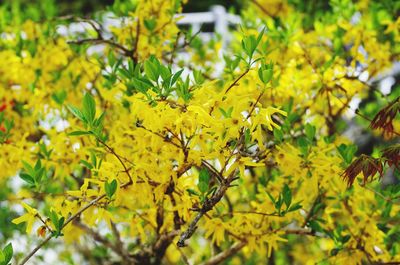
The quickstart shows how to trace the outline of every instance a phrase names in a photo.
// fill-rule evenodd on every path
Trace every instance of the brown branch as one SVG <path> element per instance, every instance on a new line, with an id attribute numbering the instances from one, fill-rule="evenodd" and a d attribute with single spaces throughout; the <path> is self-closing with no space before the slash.
<path id="1" fill-rule="evenodd" d="M 116 48 L 122 51 L 123 51 L 123 55 L 130 57 L 133 59 L 131 53 L 132 55 L 132 50 L 129 49 L 115 42 L 110 39 L 104 39 L 101 37 L 97 37 L 99 38 L 89 38 L 72 41 L 67 41 L 68 45 L 69 44 L 81 45 L 85 43 L 100 44 L 107 44 Z"/>
<path id="2" fill-rule="evenodd" d="M 169 62 L 168 61 L 169 65 L 171 65 L 173 64 L 173 62 L 175 54 L 176 51 L 178 46 L 178 42 L 180 37 L 181 32 L 179 31 L 177 34 L 177 36 L 175 42 L 173 46 L 173 48 L 171 52 L 171 56 Z"/>
<path id="3" fill-rule="evenodd" d="M 169 232 L 161 234 L 153 245 L 145 248 L 141 251 L 138 253 L 133 255 L 133 256 L 138 262 L 138 264 L 161 264 L 161 261 L 164 255 L 166 250 L 171 243 L 175 236 L 179 234 L 179 230 L 174 230 Z"/>
<path id="4" fill-rule="evenodd" d="M 110 221 L 113 234 L 115 238 L 115 244 L 117 248 L 121 250 L 121 253 L 120 253 L 123 257 L 125 259 L 129 259 L 129 253 L 126 251 L 125 250 L 120 234 L 117 228 L 115 223 L 111 221 Z"/>
<path id="5" fill-rule="evenodd" d="M 176 209 L 173 211 L 174 219 L 173 218 L 174 224 L 174 228 L 177 230 L 179 230 L 182 224 L 182 220 L 179 215 L 178 211 Z M 174 198 L 172 193 L 169 194 L 169 195 L 171 202 L 172 206 L 175 208 L 177 206 L 175 198 Z"/>
<path id="6" fill-rule="evenodd" d="M 354 110 L 355 109 L 353 109 L 347 104 L 341 100 L 342 99 L 336 98 L 349 109 L 352 111 L 357 115 L 367 121 L 371 123 L 372 121 L 372 119 L 371 119 L 360 112 L 360 108 L 359 110 L 358 108 Z M 394 135 L 400 136 L 400 132 L 394 131 L 394 130 L 390 133 L 396 134 Z"/>
<path id="7" fill-rule="evenodd" d="M 254 111 L 255 111 L 255 109 L 261 98 L 265 92 L 265 90 L 263 90 L 257 98 L 255 103 L 253 105 L 251 109 L 245 119 L 245 121 L 249 119 Z"/>
<path id="8" fill-rule="evenodd" d="M 114 149 L 108 145 L 103 141 L 97 138 L 97 139 L 102 145 L 106 147 L 107 150 L 117 158 L 123 167 L 124 169 L 124 171 L 127 175 L 129 179 L 129 182 L 126 184 L 129 185 L 133 183 L 132 175 L 131 177 L 130 171 L 125 164 L 120 156 L 116 153 Z"/>
<path id="9" fill-rule="evenodd" d="M 230 90 L 231 89 L 235 86 L 236 86 L 239 81 L 250 71 L 250 68 L 247 68 L 246 71 L 243 72 L 240 76 L 235 79 L 233 83 L 229 86 L 225 92 L 226 95 Z"/>
<path id="10" fill-rule="evenodd" d="M 323 197 L 325 193 L 326 192 L 322 192 L 324 193 L 318 194 L 313 203 L 308 213 L 303 222 L 302 227 L 305 227 L 310 220 L 313 216 L 314 213 L 313 212 L 315 208 Z"/>
<path id="11" fill-rule="evenodd" d="M 253 211 L 232 211 L 232 212 L 220 215 L 223 216 L 235 214 L 252 214 L 265 216 L 280 217 L 284 217 L 276 213 L 268 213 Z"/>
<path id="12" fill-rule="evenodd" d="M 180 252 L 182 261 L 186 264 L 184 265 L 191 265 L 188 259 L 184 253 L 183 252 L 181 248 L 175 246 L 179 252 Z"/>
<path id="13" fill-rule="evenodd" d="M 246 241 L 242 241 L 233 245 L 233 246 L 226 250 L 218 254 L 210 259 L 206 262 L 201 265 L 215 265 L 219 264 L 234 255 L 244 247 L 247 243 Z"/>
<path id="14" fill-rule="evenodd" d="M 142 125 L 137 125 L 138 128 L 141 128 L 145 130 L 164 139 L 164 143 L 165 142 L 169 143 L 173 145 L 179 149 L 181 149 L 181 146 L 178 144 L 174 142 L 166 136 L 163 135 L 157 132 L 151 131 L 153 130 L 148 129 Z"/>
<path id="15" fill-rule="evenodd" d="M 313 231 L 305 229 L 287 229 L 283 230 L 285 233 L 286 234 L 303 235 L 306 235 L 315 236 L 315 233 Z"/>
<path id="16" fill-rule="evenodd" d="M 138 18 L 136 29 L 136 37 L 133 50 L 132 51 L 132 58 L 135 63 L 137 63 L 139 58 L 138 53 L 138 46 L 140 35 L 140 30 L 141 24 L 140 26 L 140 21 Z"/>
<path id="17" fill-rule="evenodd" d="M 121 248 L 116 244 L 114 244 L 106 238 L 102 236 L 96 231 L 92 229 L 78 220 L 76 218 L 73 222 L 74 225 L 80 228 L 86 232 L 86 234 L 90 235 L 94 240 L 100 243 L 104 246 L 110 249 L 114 252 L 119 255 L 123 258 L 127 258 L 126 257 L 123 251 L 123 248 Z M 130 264 L 127 261 L 123 264 Z"/>
<path id="18" fill-rule="evenodd" d="M 36 215 L 36 216 L 43 224 L 50 233 L 53 232 L 53 231 L 44 220 L 38 212 Z"/>
<path id="19" fill-rule="evenodd" d="M 64 224 L 63 225 L 62 229 L 64 228 L 76 218 L 79 216 L 88 209 L 99 202 L 99 201 L 105 197 L 106 197 L 106 194 L 102 194 L 94 199 L 82 208 L 77 212 L 68 218 Z M 49 241 L 54 237 L 51 233 L 46 239 L 45 239 L 37 246 L 24 258 L 20 264 L 21 265 L 23 265 L 38 251 Z M 120 188 L 124 188 L 132 184 L 130 183 L 126 183 L 122 185 L 121 184 Z"/>
<path id="20" fill-rule="evenodd" d="M 219 183 L 223 183 L 224 179 L 221 173 L 216 170 L 208 161 L 204 160 L 202 160 L 201 163 L 201 165 L 207 169 L 219 182 Z"/>
<path id="21" fill-rule="evenodd" d="M 275 16 L 274 15 L 268 11 L 268 10 L 255 0 L 250 0 L 253 4 L 257 6 L 262 12 L 271 17 Z"/>
<path id="22" fill-rule="evenodd" d="M 170 52 L 167 52 L 164 54 L 169 55 L 171 53 L 173 57 L 173 53 L 174 53 L 180 50 L 184 49 L 191 44 L 196 37 L 200 34 L 202 30 L 202 25 L 199 30 L 188 39 L 187 39 L 185 35 L 185 37 L 182 45 L 178 46 L 177 44 L 179 35 L 182 33 L 180 32 L 178 32 L 178 36 L 175 45 L 177 46 Z"/>
<path id="23" fill-rule="evenodd" d="M 235 180 L 236 178 L 234 177 L 237 171 L 233 171 L 227 179 L 223 179 L 223 181 L 219 187 L 216 193 L 210 198 L 206 198 L 205 201 L 199 211 L 195 217 L 189 225 L 189 226 L 181 235 L 177 243 L 178 248 L 179 247 L 184 247 L 185 245 L 185 241 L 191 237 L 197 229 L 197 225 L 200 220 L 208 211 L 212 210 L 215 205 L 221 200 L 227 190 L 230 186 L 231 182 Z"/>
<path id="24" fill-rule="evenodd" d="M 233 87 L 237 85 L 237 84 L 250 70 L 250 68 L 247 68 L 246 71 L 245 71 L 233 81 L 233 83 L 229 86 L 225 92 L 226 95 Z M 215 108 L 215 106 L 211 106 L 213 107 L 210 110 L 209 114 L 210 116 L 213 112 Z"/>
<path id="25" fill-rule="evenodd" d="M 74 220 L 73 224 L 79 227 L 85 231 L 88 234 L 96 241 L 115 252 L 117 254 L 121 256 L 121 264 L 123 264 L 127 265 L 137 263 L 137 261 L 131 256 L 129 254 L 125 249 L 121 240 L 120 237 L 119 231 L 117 230 L 116 226 L 112 221 L 111 223 L 112 231 L 115 237 L 116 237 L 116 241 L 114 244 L 106 238 L 100 235 L 100 234 L 84 224 L 77 220 Z"/>

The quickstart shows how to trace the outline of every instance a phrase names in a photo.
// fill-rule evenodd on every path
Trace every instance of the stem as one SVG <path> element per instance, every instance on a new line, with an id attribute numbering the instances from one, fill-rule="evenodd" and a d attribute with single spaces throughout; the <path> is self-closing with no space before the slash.
<path id="1" fill-rule="evenodd" d="M 178 248 L 179 247 L 184 247 L 185 245 L 185 241 L 190 238 L 193 235 L 197 228 L 197 224 L 200 220 L 208 211 L 212 210 L 215 205 L 220 201 L 225 194 L 225 193 L 230 186 L 231 182 L 235 180 L 235 175 L 236 171 L 233 171 L 230 176 L 226 179 L 222 179 L 224 180 L 219 187 L 218 191 L 210 198 L 205 200 L 202 207 L 191 223 L 190 223 L 188 228 L 182 233 L 177 243 Z"/>
<path id="2" fill-rule="evenodd" d="M 235 79 L 233 83 L 229 86 L 225 92 L 225 94 L 227 94 L 231 88 L 232 89 L 235 85 L 236 86 L 239 81 L 250 71 L 250 68 L 247 68 L 245 72 L 243 72 L 240 76 Z"/>
<path id="3" fill-rule="evenodd" d="M 107 148 L 109 152 L 113 154 L 119 161 L 123 167 L 124 169 L 124 171 L 127 175 L 129 179 L 129 182 L 127 184 L 129 185 L 133 183 L 133 181 L 132 177 L 129 172 L 131 170 L 129 169 L 128 169 L 120 156 L 115 152 L 113 148 L 112 148 L 104 142 L 101 140 L 97 138 L 98 141 Z"/>
<path id="4" fill-rule="evenodd" d="M 106 194 L 102 194 L 96 198 L 86 205 L 73 215 L 68 218 L 61 229 L 65 228 L 65 227 L 81 214 L 106 196 Z M 48 237 L 37 246 L 24 258 L 20 264 L 21 265 L 23 265 L 38 251 L 49 241 L 50 241 L 53 236 L 54 235 L 49 235 Z M 128 182 L 120 186 L 120 188 L 124 188 L 132 184 Z"/>
<path id="5" fill-rule="evenodd" d="M 246 241 L 241 241 L 243 242 L 237 243 L 230 248 L 218 254 L 210 259 L 206 262 L 201 265 L 215 265 L 219 264 L 234 255 L 244 247 L 247 243 Z"/>

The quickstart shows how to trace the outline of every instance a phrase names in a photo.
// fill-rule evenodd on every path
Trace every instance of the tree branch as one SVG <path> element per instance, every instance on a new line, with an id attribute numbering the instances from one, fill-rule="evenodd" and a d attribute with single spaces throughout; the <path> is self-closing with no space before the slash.
<path id="1" fill-rule="evenodd" d="M 116 153 L 114 149 L 101 140 L 97 138 L 97 139 L 102 145 L 106 147 L 106 149 L 116 157 L 119 161 L 123 167 L 124 169 L 124 171 L 127 175 L 129 179 L 129 182 L 126 184 L 131 185 L 133 182 L 133 180 L 131 175 L 129 171 L 131 170 L 129 169 L 128 169 L 120 156 Z"/>
<path id="2" fill-rule="evenodd" d="M 226 191 L 230 186 L 231 182 L 235 180 L 234 176 L 236 172 L 237 171 L 233 171 L 230 176 L 221 183 L 217 191 L 212 197 L 208 199 L 209 198 L 206 199 L 198 213 L 193 220 L 189 225 L 189 226 L 181 235 L 177 243 L 178 248 L 179 247 L 184 247 L 185 245 L 185 241 L 191 237 L 197 229 L 197 224 L 203 216 L 204 215 L 209 211 L 221 200 L 224 195 Z"/>
<path id="3" fill-rule="evenodd" d="M 234 255 L 244 247 L 247 243 L 246 241 L 242 241 L 242 242 L 237 243 L 230 248 L 218 254 L 210 259 L 206 262 L 201 265 L 215 265 L 219 264 Z"/>
<path id="4" fill-rule="evenodd" d="M 76 218 L 81 214 L 94 205 L 106 196 L 106 194 L 102 194 L 94 199 L 82 208 L 77 212 L 68 218 L 62 227 L 62 229 L 64 228 Z M 51 233 L 46 239 L 45 239 L 37 246 L 24 258 L 20 264 L 21 265 L 23 265 L 38 251 L 49 241 L 54 237 Z M 124 188 L 132 184 L 133 183 L 126 183 L 122 185 L 121 184 L 120 188 Z"/>

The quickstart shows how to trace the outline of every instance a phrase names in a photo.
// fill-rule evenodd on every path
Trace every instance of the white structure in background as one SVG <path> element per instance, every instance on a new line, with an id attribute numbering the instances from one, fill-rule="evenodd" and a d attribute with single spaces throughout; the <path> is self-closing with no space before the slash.
<path id="1" fill-rule="evenodd" d="M 199 34 L 202 39 L 206 41 L 210 40 L 213 36 L 215 32 L 216 33 L 221 36 L 224 45 L 229 42 L 230 39 L 229 26 L 234 26 L 240 24 L 241 20 L 239 16 L 233 14 L 227 13 L 225 7 L 218 5 L 210 7 L 210 11 L 206 12 L 187 13 L 183 13 L 175 16 L 178 18 L 177 25 L 187 25 L 192 27 L 192 32 L 194 33 L 198 32 L 203 24 L 214 24 L 214 33 L 210 33 L 202 32 Z"/>
<path id="2" fill-rule="evenodd" d="M 191 27 L 193 34 L 198 32 L 203 24 L 214 24 L 214 32 L 200 32 L 199 37 L 206 42 L 212 39 L 217 33 L 221 38 L 223 47 L 219 54 L 221 61 L 217 66 L 216 77 L 222 72 L 223 68 L 222 52 L 224 47 L 229 43 L 231 36 L 229 30 L 229 26 L 238 26 L 241 22 L 240 16 L 228 13 L 224 7 L 219 5 L 215 5 L 210 8 L 210 11 L 206 12 L 187 13 L 177 14 L 175 18 L 178 18 L 177 25 Z M 400 74 L 400 63 L 396 62 L 392 68 L 373 79 L 369 80 L 370 84 L 374 82 L 379 82 L 378 88 L 379 87 L 383 94 L 389 94 L 394 83 L 394 76 Z M 57 32 L 63 36 L 75 38 L 77 35 L 85 33 L 88 30 L 92 30 L 92 27 L 86 22 L 77 22 L 67 25 L 61 25 L 57 28 Z M 119 27 L 124 24 L 124 19 L 116 18 L 111 14 L 106 14 L 102 23 L 105 30 L 104 37 L 111 37 L 111 34 L 107 30 L 111 27 Z M 94 45 L 88 49 L 88 53 L 102 51 L 103 45 Z M 351 22 L 354 24 L 359 22 L 360 17 L 360 13 L 356 13 L 352 18 Z M 353 109 L 357 108 L 359 99 L 355 98 L 350 104 Z M 183 52 L 177 56 L 184 60 L 189 57 Z M 350 109 L 348 113 L 350 118 L 354 116 Z M 364 76 L 368 78 L 368 73 L 364 72 Z M 360 79 L 363 79 L 362 75 L 360 75 Z"/>
<path id="3" fill-rule="evenodd" d="M 218 55 L 220 59 L 214 66 L 215 70 L 212 77 L 218 77 L 223 72 L 224 66 L 224 62 L 222 58 L 224 48 L 229 42 L 231 38 L 229 27 L 239 25 L 241 21 L 240 16 L 233 14 L 227 12 L 225 7 L 220 5 L 211 6 L 210 11 L 206 12 L 184 13 L 174 15 L 177 19 L 177 25 L 192 28 L 192 34 L 200 33 L 198 35 L 203 42 L 207 42 L 214 38 L 217 33 L 221 37 L 222 47 L 219 52 Z M 80 34 L 84 34 L 87 30 L 93 30 L 92 26 L 87 22 L 84 21 L 80 22 L 75 22 L 68 25 L 60 25 L 57 29 L 57 31 L 60 35 L 73 38 Z M 104 30 L 103 37 L 108 38 L 112 36 L 108 30 L 112 27 L 120 27 L 125 23 L 127 18 L 116 18 L 110 13 L 105 15 L 102 22 L 102 26 Z M 104 44 L 92 45 L 88 50 L 88 54 L 101 52 L 103 50 Z M 213 24 L 214 32 L 198 32 L 202 29 L 202 25 L 208 25 Z M 190 55 L 184 52 L 181 52 L 176 56 L 183 61 L 190 61 Z M 187 69 L 183 72 L 183 76 L 187 75 L 191 72 Z"/>
<path id="4" fill-rule="evenodd" d="M 224 6 L 215 5 L 210 8 L 209 12 L 181 13 L 174 16 L 178 18 L 177 25 L 192 27 L 194 33 L 198 32 L 203 24 L 214 24 L 214 32 L 202 32 L 198 35 L 204 40 L 207 41 L 211 39 L 214 35 L 216 33 L 220 35 L 224 43 L 228 42 L 230 38 L 229 30 L 229 26 L 234 26 L 240 24 L 241 20 L 239 16 L 227 12 Z M 68 25 L 61 25 L 57 28 L 57 32 L 61 35 L 74 37 L 78 34 L 83 34 L 85 31 L 93 29 L 87 22 L 83 21 L 81 22 L 75 22 Z M 103 27 L 106 31 L 111 27 L 119 27 L 124 23 L 124 19 L 116 18 L 111 14 L 106 14 L 102 23 Z M 107 32 L 105 32 L 105 37 L 107 37 Z"/>

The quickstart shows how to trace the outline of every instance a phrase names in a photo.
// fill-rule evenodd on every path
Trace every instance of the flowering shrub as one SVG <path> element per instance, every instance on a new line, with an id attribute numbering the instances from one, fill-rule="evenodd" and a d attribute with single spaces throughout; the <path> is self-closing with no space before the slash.
<path id="1" fill-rule="evenodd" d="M 122 25 L 105 27 L 102 12 L 90 18 L 66 17 L 34 17 L 5 4 L 1 10 L 0 91 L 1 198 L 0 219 L 3 246 L 0 256 L 0 264 L 37 262 L 51 249 L 57 250 L 57 263 L 79 264 L 263 264 L 267 262 L 283 264 L 395 264 L 400 261 L 400 195 L 399 176 L 400 146 L 396 143 L 400 132 L 398 86 L 388 95 L 379 94 L 373 81 L 391 67 L 399 56 L 399 4 L 391 1 L 366 1 L 334 0 L 327 2 L 256 0 L 243 2 L 242 25 L 231 32 L 232 40 L 225 44 L 218 36 L 205 44 L 196 32 L 186 31 L 176 26 L 183 3 L 177 0 L 154 0 L 150 1 L 118 1 L 108 9 L 122 20 Z M 357 147 L 344 133 L 348 112 L 357 115 L 356 122 L 382 141 L 372 153 L 356 155 Z M 78 21 L 85 25 L 86 32 L 65 36 L 56 28 Z M 394 185 L 382 186 L 377 175 L 394 179 Z M 357 110 L 350 105 L 356 98 L 364 103 Z"/>

